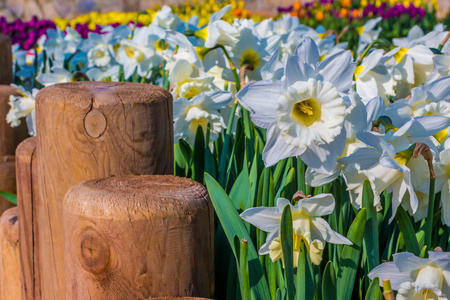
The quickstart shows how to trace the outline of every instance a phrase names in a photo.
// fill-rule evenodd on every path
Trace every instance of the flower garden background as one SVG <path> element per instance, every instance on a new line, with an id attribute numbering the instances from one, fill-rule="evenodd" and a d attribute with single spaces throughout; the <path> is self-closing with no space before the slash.
<path id="1" fill-rule="evenodd" d="M 324 0 L 309 3 L 285 2 L 275 10 L 265 10 L 262 3 L 226 2 L 209 1 L 157 6 L 144 10 L 145 3 L 132 2 L 131 12 L 89 13 L 69 18 L 74 5 L 87 10 L 102 5 L 87 1 L 55 6 L 50 2 L 25 6 L 9 4 L 8 13 L 0 17 L 0 31 L 11 39 L 13 86 L 19 94 L 11 95 L 7 122 L 14 127 L 26 122 L 30 137 L 37 135 L 35 102 L 41 90 L 62 83 L 95 81 L 151 84 L 166 89 L 173 96 L 174 175 L 187 177 L 205 185 L 214 208 L 215 295 L 193 295 L 226 299 L 443 299 L 450 298 L 450 21 L 445 5 L 436 1 Z M 12 19 L 17 16 L 26 16 L 33 5 L 42 12 L 56 10 L 54 19 Z"/>

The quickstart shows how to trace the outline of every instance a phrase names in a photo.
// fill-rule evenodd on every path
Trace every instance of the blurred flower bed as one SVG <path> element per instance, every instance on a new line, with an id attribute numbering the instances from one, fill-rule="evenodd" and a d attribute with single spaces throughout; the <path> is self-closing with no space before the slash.
<path id="1" fill-rule="evenodd" d="M 378 26 L 383 29 L 380 37 L 390 39 L 394 37 L 405 36 L 411 26 L 418 25 L 425 31 L 430 31 L 437 24 L 436 11 L 438 7 L 437 0 L 431 0 L 399 1 L 395 0 L 383 1 L 378 0 L 374 1 L 363 0 L 359 1 L 343 0 L 338 1 L 332 0 L 321 0 L 314 2 L 302 4 L 300 1 L 294 2 L 290 7 L 278 7 L 279 16 L 274 16 L 275 20 L 285 13 L 289 13 L 293 16 L 297 16 L 302 24 L 312 27 L 322 26 L 330 30 L 342 31 L 345 27 L 352 26 L 357 29 L 369 19 L 380 16 L 384 18 Z M 18 19 L 12 22 L 7 22 L 6 18 L 0 16 L 0 31 L 10 37 L 13 44 L 18 44 L 24 50 L 32 49 L 40 37 L 44 35 L 48 29 L 54 29 L 58 27 L 64 31 L 68 25 L 74 29 L 86 40 L 89 32 L 101 33 L 101 25 L 110 25 L 115 28 L 123 24 L 137 23 L 136 27 L 148 26 L 153 20 L 156 14 L 162 9 L 157 5 L 152 9 L 140 12 L 118 12 L 102 13 L 92 12 L 70 20 L 59 18 L 52 20 L 39 20 L 35 17 L 27 23 Z M 232 8 L 222 19 L 232 24 L 234 18 L 246 18 L 259 22 L 269 17 L 269 15 L 254 14 L 245 8 L 244 1 L 227 0 L 220 3 L 210 0 L 200 2 L 196 0 L 192 4 L 188 1 L 181 5 L 171 7 L 173 12 L 183 21 L 187 21 L 192 18 L 198 18 L 198 26 L 205 26 L 208 22 L 210 15 L 228 4 L 232 4 Z M 448 16 L 439 22 L 450 26 L 450 17 Z M 348 40 L 348 36 L 343 39 Z"/>

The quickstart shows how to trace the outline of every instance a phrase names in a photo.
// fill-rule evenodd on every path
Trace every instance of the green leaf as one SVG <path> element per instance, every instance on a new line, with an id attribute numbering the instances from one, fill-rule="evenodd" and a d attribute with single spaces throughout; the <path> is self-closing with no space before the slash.
<path id="1" fill-rule="evenodd" d="M 201 125 L 199 125 L 197 129 L 195 140 L 195 144 L 193 154 L 193 179 L 198 182 L 203 184 L 204 180 L 205 160 L 205 142 L 203 130 Z"/>
<path id="2" fill-rule="evenodd" d="M 256 299 L 270 299 L 270 294 L 267 279 L 262 266 L 259 260 L 257 251 L 254 246 L 243 222 L 240 218 L 233 204 L 227 194 L 222 188 L 209 174 L 205 174 L 205 180 L 207 188 L 218 218 L 221 224 L 230 245 L 233 245 L 233 237 L 236 235 L 241 238 L 245 238 L 248 242 L 249 279 L 252 293 Z"/>
<path id="3" fill-rule="evenodd" d="M 0 191 L 0 196 L 4 197 L 7 200 L 16 205 L 17 205 L 17 195 L 9 192 L 4 191 Z"/>
<path id="4" fill-rule="evenodd" d="M 292 216 L 291 212 L 290 205 L 286 205 L 283 211 L 281 221 L 280 236 L 282 248 L 284 262 L 284 266 L 286 285 L 289 300 L 294 300 L 295 291 L 294 282 L 294 275 L 293 252 L 293 227 Z"/>
<path id="5" fill-rule="evenodd" d="M 382 293 L 379 286 L 379 278 L 377 277 L 375 277 L 371 282 L 367 291 L 366 295 L 365 300 L 371 300 L 382 299 Z"/>
<path id="6" fill-rule="evenodd" d="M 336 300 L 336 274 L 334 269 L 333 264 L 330 260 L 326 265 L 323 275 L 322 282 L 322 292 L 323 300 Z"/>
<path id="7" fill-rule="evenodd" d="M 247 168 L 243 168 L 242 172 L 240 173 L 233 186 L 229 194 L 230 200 L 231 198 L 236 209 L 245 210 L 246 204 L 249 200 L 250 196 L 250 192 L 249 173 Z"/>
<path id="8" fill-rule="evenodd" d="M 351 299 L 357 271 L 358 270 L 361 252 L 361 246 L 365 228 L 366 220 L 366 209 L 362 208 L 356 216 L 350 227 L 347 237 L 354 245 L 344 245 L 341 255 L 339 266 L 337 281 L 337 299 L 344 300 Z"/>
<path id="9" fill-rule="evenodd" d="M 368 261 L 369 267 L 369 271 L 371 270 L 380 264 L 379 242 L 378 229 L 378 224 L 376 207 L 374 205 L 374 195 L 371 187 L 369 181 L 365 180 L 363 188 L 362 205 L 367 211 L 366 225 L 365 229 L 364 240 L 364 246 L 366 250 Z"/>
<path id="10" fill-rule="evenodd" d="M 309 255 L 306 248 L 304 241 L 302 239 L 301 243 L 296 277 L 296 300 L 307 300 L 314 299 L 314 283 L 311 265 L 311 263 L 309 259 Z"/>
<path id="11" fill-rule="evenodd" d="M 412 253 L 417 256 L 419 256 L 420 252 L 418 241 L 417 241 L 414 228 L 409 217 L 401 205 L 397 208 L 396 218 L 399 229 L 402 234 L 404 238 L 404 242 L 406 247 L 406 250 Z"/>

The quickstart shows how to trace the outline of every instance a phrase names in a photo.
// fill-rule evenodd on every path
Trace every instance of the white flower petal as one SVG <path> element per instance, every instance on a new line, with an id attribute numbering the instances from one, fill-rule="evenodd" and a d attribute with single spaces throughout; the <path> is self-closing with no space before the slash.
<path id="1" fill-rule="evenodd" d="M 282 83 L 279 81 L 264 80 L 249 84 L 240 90 L 236 96 L 237 99 L 244 108 L 250 111 L 253 123 L 258 126 L 267 129 L 269 126 L 276 118 L 277 99 L 282 93 Z"/>
<path id="2" fill-rule="evenodd" d="M 321 218 L 313 218 L 312 221 L 311 231 L 312 235 L 317 236 L 322 240 L 335 244 L 339 244 L 352 245 L 353 243 L 345 237 L 343 236 L 331 229 L 330 225 L 323 219 Z"/>
<path id="3" fill-rule="evenodd" d="M 323 216 L 331 214 L 333 212 L 335 205 L 335 200 L 332 194 L 321 194 L 316 196 L 308 198 L 303 199 L 299 201 L 297 206 L 299 207 L 301 211 L 305 212 L 308 216 Z"/>
<path id="4" fill-rule="evenodd" d="M 253 207 L 255 208 L 250 208 L 241 213 L 240 217 L 244 220 L 262 230 L 268 232 L 270 232 L 280 227 L 281 218 L 281 214 L 277 213 L 277 207 Z"/>

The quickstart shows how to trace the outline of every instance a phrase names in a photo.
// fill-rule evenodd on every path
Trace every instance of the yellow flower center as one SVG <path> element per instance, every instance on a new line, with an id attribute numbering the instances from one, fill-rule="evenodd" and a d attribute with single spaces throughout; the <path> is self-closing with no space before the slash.
<path id="1" fill-rule="evenodd" d="M 205 59 L 204 58 L 209 51 L 211 49 L 204 47 L 195 47 L 195 49 L 199 58 L 201 59 Z"/>
<path id="2" fill-rule="evenodd" d="M 399 51 L 394 55 L 394 59 L 395 59 L 397 63 L 399 63 L 403 60 L 404 56 L 408 51 L 409 50 L 403 47 L 401 47 Z"/>
<path id="3" fill-rule="evenodd" d="M 189 99 L 200 94 L 201 92 L 198 88 L 194 87 L 191 88 L 184 93 L 183 97 Z"/>
<path id="4" fill-rule="evenodd" d="M 365 27 L 363 26 L 359 26 L 361 27 L 357 27 L 356 30 L 359 35 L 362 35 L 364 31 Z"/>
<path id="5" fill-rule="evenodd" d="M 363 71 L 364 68 L 361 64 L 359 67 L 358 65 L 355 69 L 355 74 L 354 72 L 355 76 L 356 76 L 360 75 Z"/>
<path id="6" fill-rule="evenodd" d="M 319 103 L 315 99 L 311 98 L 294 104 L 291 114 L 291 118 L 292 118 L 299 123 L 306 126 L 309 126 L 316 122 L 320 120 L 321 114 L 321 108 Z"/>
<path id="7" fill-rule="evenodd" d="M 447 138 L 448 134 L 448 130 L 450 128 L 445 129 L 441 131 L 440 131 L 434 135 L 433 135 L 440 144 L 442 144 Z"/>
<path id="8" fill-rule="evenodd" d="M 130 47 L 124 47 L 125 52 L 127 56 L 127 57 L 131 59 L 134 58 L 135 53 L 133 49 Z"/>
<path id="9" fill-rule="evenodd" d="M 159 51 L 161 51 L 165 50 L 169 48 L 169 46 L 168 42 L 164 41 L 163 39 L 159 40 L 155 43 L 155 49 Z"/>
<path id="10" fill-rule="evenodd" d="M 208 36 L 208 34 L 207 27 L 204 28 L 195 32 L 194 35 L 199 38 L 205 41 L 206 41 L 206 40 Z"/>
<path id="11" fill-rule="evenodd" d="M 242 54 L 241 59 L 241 65 L 247 64 L 251 65 L 255 70 L 260 65 L 260 61 L 258 53 L 257 53 L 252 49 L 248 49 Z"/>
<path id="12" fill-rule="evenodd" d="M 411 159 L 402 153 L 400 152 L 398 153 L 394 156 L 394 157 L 397 162 L 401 165 L 406 165 L 409 161 Z"/>

